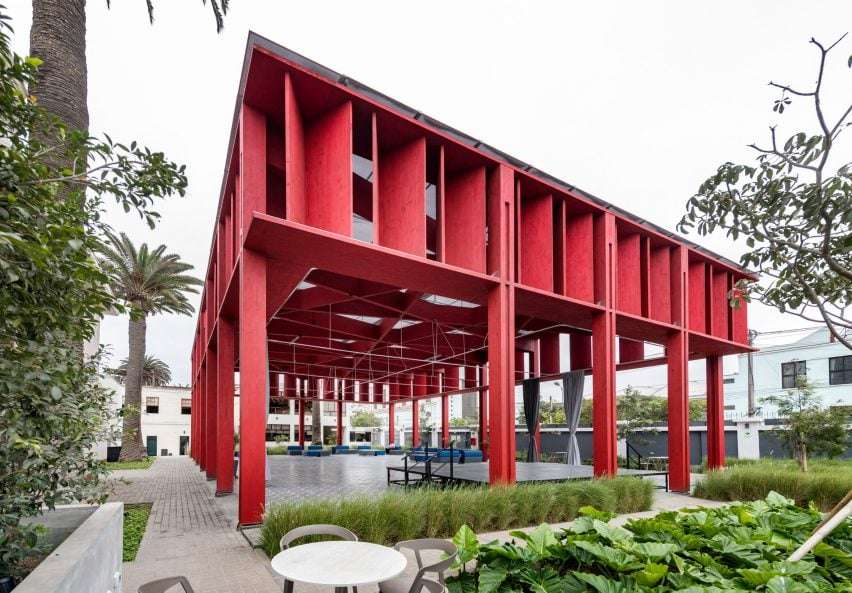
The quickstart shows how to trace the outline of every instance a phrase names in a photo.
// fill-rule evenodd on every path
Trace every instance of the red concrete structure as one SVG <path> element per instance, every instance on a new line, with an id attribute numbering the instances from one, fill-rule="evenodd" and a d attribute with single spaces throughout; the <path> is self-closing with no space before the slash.
<path id="1" fill-rule="evenodd" d="M 413 400 L 413 441 L 419 442 L 419 399 L 442 397 L 442 442 L 448 441 L 446 398 L 469 390 L 480 393 L 479 445 L 488 456 L 491 483 L 515 481 L 515 384 L 526 375 L 545 377 L 572 369 L 585 369 L 593 378 L 594 469 L 597 476 L 616 473 L 616 370 L 668 364 L 670 486 L 677 491 L 689 488 L 688 361 L 707 358 L 710 464 L 723 463 L 721 355 L 748 351 L 746 309 L 727 306 L 727 291 L 748 273 L 736 265 L 328 69 L 253 34 L 249 38 L 236 107 L 192 358 L 193 384 L 192 455 L 222 493 L 232 491 L 233 374 L 239 371 L 240 443 L 239 523 L 259 523 L 265 500 L 265 423 L 268 398 L 298 399 L 300 443 L 304 441 L 304 411 L 307 400 L 334 400 L 339 409 L 353 401 L 372 401 L 390 406 Z M 570 334 L 570 368 L 560 368 L 560 334 Z M 644 343 L 664 345 L 666 355 L 646 359 Z"/>

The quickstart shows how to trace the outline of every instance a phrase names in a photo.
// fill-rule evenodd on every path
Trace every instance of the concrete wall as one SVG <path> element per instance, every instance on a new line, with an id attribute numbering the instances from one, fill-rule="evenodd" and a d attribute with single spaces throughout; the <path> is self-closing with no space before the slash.
<path id="1" fill-rule="evenodd" d="M 99 507 L 22 582 L 15 589 L 15 593 L 122 593 L 122 559 L 123 503 L 107 503 Z"/>

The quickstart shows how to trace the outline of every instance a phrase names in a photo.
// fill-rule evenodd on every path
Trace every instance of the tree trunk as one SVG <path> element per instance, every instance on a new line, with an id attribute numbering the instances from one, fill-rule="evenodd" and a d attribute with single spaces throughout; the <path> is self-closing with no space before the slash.
<path id="1" fill-rule="evenodd" d="M 86 24 L 85 0 L 33 0 L 33 17 L 30 35 L 30 53 L 44 61 L 38 72 L 36 85 L 30 90 L 43 108 L 63 121 L 68 127 L 88 132 L 89 118 L 87 103 Z"/>
<path id="2" fill-rule="evenodd" d="M 129 323 L 129 351 L 125 381 L 123 419 L 122 446 L 120 456 L 120 460 L 137 460 L 143 458 L 146 453 L 142 443 L 141 419 L 142 399 L 142 376 L 146 346 L 146 318 L 144 315 L 138 318 L 131 317 Z"/>
<path id="3" fill-rule="evenodd" d="M 322 408 L 320 401 L 314 400 L 311 405 L 312 429 L 312 444 L 323 444 L 321 420 Z"/>

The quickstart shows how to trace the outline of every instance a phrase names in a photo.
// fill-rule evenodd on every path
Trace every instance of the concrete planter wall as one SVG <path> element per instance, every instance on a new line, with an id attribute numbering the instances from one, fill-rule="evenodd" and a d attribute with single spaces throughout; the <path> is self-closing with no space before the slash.
<path id="1" fill-rule="evenodd" d="M 123 503 L 107 503 L 100 506 L 14 589 L 14 593 L 121 593 L 122 567 Z"/>

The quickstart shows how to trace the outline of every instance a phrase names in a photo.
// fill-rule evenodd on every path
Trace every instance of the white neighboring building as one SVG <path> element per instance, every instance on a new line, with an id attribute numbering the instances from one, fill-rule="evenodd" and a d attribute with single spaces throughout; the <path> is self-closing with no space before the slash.
<path id="1" fill-rule="evenodd" d="M 756 405 L 764 417 L 775 417 L 776 411 L 773 406 L 761 403 L 761 399 L 774 394 L 780 394 L 794 387 L 797 376 L 805 376 L 814 387 L 824 406 L 852 406 L 852 352 L 842 344 L 831 339 L 827 329 L 819 329 L 792 343 L 769 345 L 758 345 L 761 350 L 753 354 L 753 374 Z M 724 385 L 726 416 L 735 417 L 747 415 L 748 356 L 743 353 L 737 356 L 738 372 L 725 376 Z"/>
<path id="2" fill-rule="evenodd" d="M 141 412 L 142 442 L 147 448 L 149 456 L 174 455 L 188 455 L 190 445 L 191 391 L 189 387 L 171 386 L 157 387 L 143 386 Z M 121 407 L 124 395 L 124 386 L 108 376 L 102 379 L 103 385 L 114 391 L 112 409 L 117 412 Z M 116 447 L 121 445 L 120 419 L 116 419 L 115 434 L 114 440 L 100 444 L 97 448 L 98 457 L 106 459 L 108 447 Z"/>

